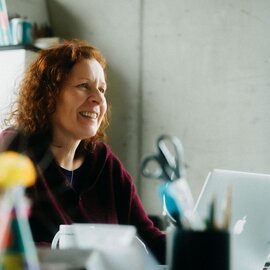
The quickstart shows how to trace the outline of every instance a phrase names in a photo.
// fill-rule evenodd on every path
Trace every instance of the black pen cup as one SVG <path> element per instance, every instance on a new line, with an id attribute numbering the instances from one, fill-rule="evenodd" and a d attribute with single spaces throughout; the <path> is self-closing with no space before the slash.
<path id="1" fill-rule="evenodd" d="M 197 231 L 175 229 L 173 233 L 172 242 L 172 251 L 170 263 L 170 270 L 198 270 L 196 269 L 205 270 L 230 270 L 230 234 L 226 231 L 215 230 Z"/>

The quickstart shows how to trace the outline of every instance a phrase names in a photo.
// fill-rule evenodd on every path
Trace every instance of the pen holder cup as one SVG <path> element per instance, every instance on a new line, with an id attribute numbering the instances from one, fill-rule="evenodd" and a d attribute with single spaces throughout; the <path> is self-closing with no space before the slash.
<path id="1" fill-rule="evenodd" d="M 180 230 L 176 229 L 173 234 L 172 245 L 172 256 L 171 260 L 170 270 L 177 270 L 181 269 L 190 270 L 194 270 L 198 269 L 203 270 L 230 270 L 230 234 L 226 231 L 212 230 L 202 231 Z"/>

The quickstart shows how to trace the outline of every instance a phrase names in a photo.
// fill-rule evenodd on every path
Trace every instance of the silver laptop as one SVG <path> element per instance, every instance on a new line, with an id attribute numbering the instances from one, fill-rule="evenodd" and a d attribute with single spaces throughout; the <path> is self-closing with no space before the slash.
<path id="1" fill-rule="evenodd" d="M 216 218 L 217 223 L 222 224 L 224 203 L 228 189 L 231 189 L 231 220 L 229 228 L 231 233 L 231 244 L 230 248 L 231 252 L 231 270 L 262 270 L 267 259 L 270 249 L 270 175 L 253 173 L 214 169 L 208 176 L 202 189 L 195 207 L 202 218 L 206 218 L 209 212 L 209 208 L 214 196 L 215 200 Z"/>

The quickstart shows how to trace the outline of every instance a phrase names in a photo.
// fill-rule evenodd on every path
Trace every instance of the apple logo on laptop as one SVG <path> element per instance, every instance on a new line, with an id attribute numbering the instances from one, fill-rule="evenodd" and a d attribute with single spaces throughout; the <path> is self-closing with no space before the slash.
<path id="1" fill-rule="evenodd" d="M 236 222 L 233 228 L 233 233 L 235 234 L 239 234 L 237 235 L 241 234 L 244 229 L 244 227 L 247 221 L 247 216 L 245 216 L 243 217 Z"/>

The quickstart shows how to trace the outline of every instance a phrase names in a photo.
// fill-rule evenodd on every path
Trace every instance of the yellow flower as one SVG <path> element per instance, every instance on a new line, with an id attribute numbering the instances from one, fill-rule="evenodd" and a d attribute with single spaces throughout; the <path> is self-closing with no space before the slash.
<path id="1" fill-rule="evenodd" d="M 0 153 L 0 188 L 5 188 L 14 186 L 19 185 L 26 186 L 30 186 L 34 184 L 36 177 L 36 171 L 33 163 L 30 158 L 25 155 L 12 151 L 8 151 Z"/>

